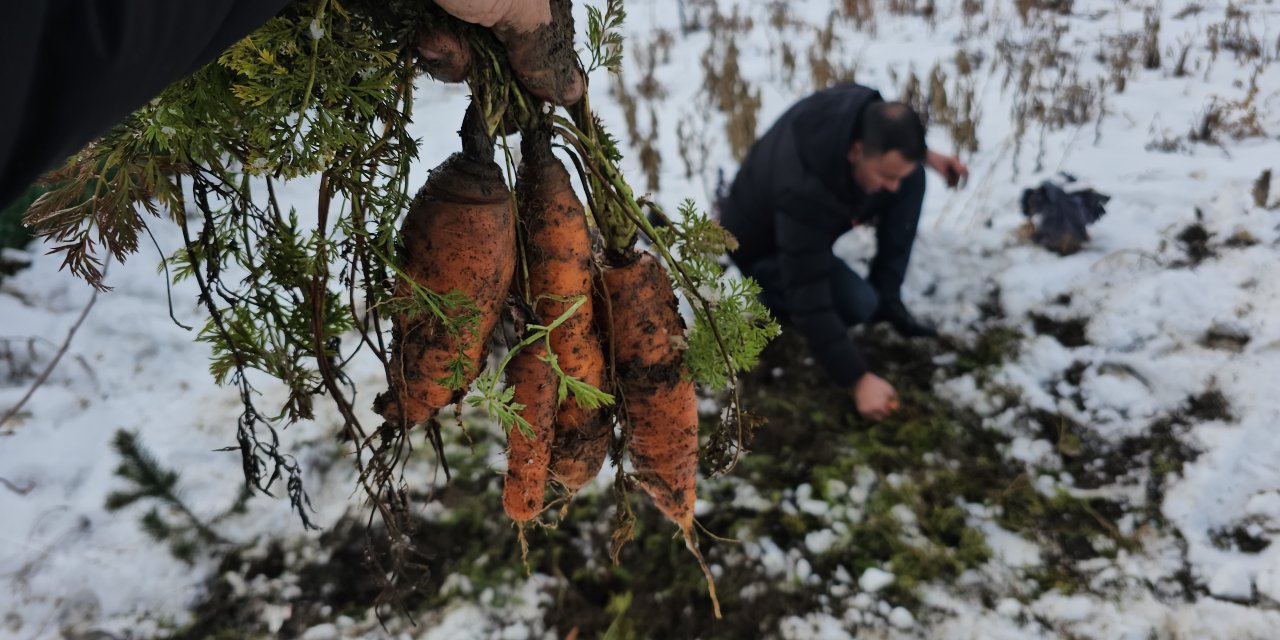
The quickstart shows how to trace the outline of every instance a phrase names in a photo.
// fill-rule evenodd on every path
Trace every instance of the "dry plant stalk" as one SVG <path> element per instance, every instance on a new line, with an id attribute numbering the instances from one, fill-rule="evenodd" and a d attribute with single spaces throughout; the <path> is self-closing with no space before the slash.
<path id="1" fill-rule="evenodd" d="M 705 78 L 704 89 L 710 95 L 712 105 L 726 115 L 725 129 L 730 148 L 736 160 L 741 161 L 755 140 L 758 114 L 761 104 L 760 91 L 752 87 L 742 76 L 739 64 L 739 52 L 735 42 L 736 34 L 750 29 L 750 20 L 739 17 L 736 8 L 734 14 L 726 17 L 718 13 L 713 14 L 710 43 L 701 60 Z"/>
<path id="2" fill-rule="evenodd" d="M 706 114 L 698 115 L 686 111 L 677 125 L 677 138 L 683 142 L 679 147 L 679 152 L 685 171 L 685 179 L 691 179 L 696 175 L 705 177 L 707 162 L 711 152 L 711 144 L 705 124 L 707 120 Z"/>
<path id="3" fill-rule="evenodd" d="M 915 0 L 888 0 L 888 9 L 891 15 L 911 15 L 916 13 Z"/>
<path id="4" fill-rule="evenodd" d="M 1256 80 L 1264 67 L 1260 65 L 1253 74 L 1245 97 L 1237 101 L 1223 102 L 1215 95 L 1198 119 L 1189 136 L 1192 141 L 1210 143 L 1218 141 L 1220 132 L 1235 140 L 1266 136 L 1255 101 L 1260 91 Z"/>
<path id="5" fill-rule="evenodd" d="M 1230 2 L 1226 9 L 1223 22 L 1209 26 L 1206 31 L 1212 60 L 1216 60 L 1218 53 L 1223 50 L 1231 52 L 1237 62 L 1242 61 L 1263 60 L 1267 58 L 1262 42 L 1252 31 L 1248 22 L 1249 14 Z"/>
<path id="6" fill-rule="evenodd" d="M 928 110 L 929 103 L 921 87 L 921 83 L 913 68 L 910 68 L 906 80 L 899 92 L 899 101 L 908 105 L 918 113 L 927 126 L 929 121 Z"/>
<path id="7" fill-rule="evenodd" d="M 1039 12 L 1049 12 L 1061 15 L 1071 15 L 1073 8 L 1073 0 L 1016 0 L 1016 8 L 1019 15 L 1024 24 L 1030 24 L 1032 15 Z"/>
<path id="8" fill-rule="evenodd" d="M 836 41 L 834 29 L 834 14 L 824 27 L 818 29 L 813 44 L 810 48 L 808 55 L 813 90 L 821 90 L 837 84 L 852 82 L 856 74 L 856 65 L 842 66 L 831 62 L 838 57 L 834 53 Z"/>
<path id="9" fill-rule="evenodd" d="M 848 20 L 852 20 L 858 29 L 866 29 L 874 33 L 875 21 L 875 6 L 873 0 L 842 0 L 842 12 L 844 17 Z"/>
<path id="10" fill-rule="evenodd" d="M 966 151 L 974 154 L 979 149 L 976 128 L 981 115 L 976 103 L 975 89 L 972 83 L 957 84 L 959 101 L 960 105 L 951 117 L 948 128 L 954 146 L 957 151 Z"/>
<path id="11" fill-rule="evenodd" d="M 1143 65 L 1146 70 L 1155 70 L 1160 68 L 1162 60 L 1159 45 L 1160 19 L 1156 9 L 1149 7 L 1145 10 L 1144 20 Z"/>
<path id="12" fill-rule="evenodd" d="M 1174 77 L 1182 78 L 1188 76 L 1187 67 L 1187 62 L 1192 42 L 1190 39 L 1182 43 L 1178 59 L 1173 73 Z"/>
<path id="13" fill-rule="evenodd" d="M 1117 93 L 1123 93 L 1127 86 L 1127 80 L 1131 76 L 1135 61 L 1133 53 L 1138 46 L 1140 35 L 1135 33 L 1126 33 L 1107 38 L 1103 44 L 1103 49 L 1099 51 L 1097 58 L 1099 62 L 1103 62 L 1107 65 L 1111 82 Z"/>
<path id="14" fill-rule="evenodd" d="M 1252 195 L 1255 206 L 1261 208 L 1267 208 L 1270 197 L 1269 197 L 1272 174 L 1271 169 L 1264 169 L 1254 183 L 1252 190 Z"/>
<path id="15" fill-rule="evenodd" d="M 610 92 L 622 108 L 628 136 L 631 145 L 639 150 L 638 156 L 646 179 L 646 189 L 651 192 L 660 190 L 661 156 L 658 150 L 659 131 L 657 113 L 654 103 L 667 98 L 667 89 L 656 77 L 658 61 L 669 62 L 670 50 L 674 42 L 672 35 L 664 30 L 659 30 L 645 47 L 637 50 L 636 59 L 641 70 L 642 77 L 633 87 L 629 87 L 622 72 L 614 74 Z M 642 132 L 639 125 L 639 115 L 640 101 L 646 102 L 650 114 L 648 131 Z"/>
<path id="16" fill-rule="evenodd" d="M 943 124 L 949 123 L 953 120 L 946 87 L 946 75 L 939 64 L 935 66 L 930 75 L 928 96 L 928 100 L 924 104 L 925 111 L 920 114 L 925 120 L 926 127 L 932 119 Z M 965 71 L 958 71 L 961 75 L 965 75 Z"/>

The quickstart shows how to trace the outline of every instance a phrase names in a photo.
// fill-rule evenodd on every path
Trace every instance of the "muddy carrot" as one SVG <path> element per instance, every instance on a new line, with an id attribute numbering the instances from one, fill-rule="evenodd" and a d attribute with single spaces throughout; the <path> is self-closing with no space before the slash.
<path id="1" fill-rule="evenodd" d="M 375 400 L 375 410 L 389 422 L 412 426 L 433 417 L 441 408 L 457 401 L 478 373 L 487 341 L 497 321 L 511 282 L 515 264 L 515 228 L 508 191 L 499 168 L 493 161 L 491 147 L 488 158 L 474 151 L 455 154 L 432 171 L 426 184 L 417 194 L 402 225 L 400 239 L 402 274 L 395 286 L 396 297 L 412 297 L 418 287 L 439 294 L 458 292 L 474 303 L 477 321 L 452 332 L 435 313 L 399 314 L 393 317 L 393 334 L 389 375 L 390 389 Z M 443 312 L 455 319 L 466 315 L 466 306 L 460 305 Z"/>
<path id="2" fill-rule="evenodd" d="M 697 394 L 682 360 L 685 328 L 671 283 L 664 269 L 652 255 L 643 253 L 604 271 L 603 279 L 609 302 L 608 330 L 618 384 L 622 393 L 623 412 L 630 428 L 629 455 L 637 481 L 659 509 L 682 529 L 688 549 L 693 552 L 704 570 L 717 618 L 720 614 L 713 581 L 695 544 L 693 530 L 698 444 Z"/>
<path id="3" fill-rule="evenodd" d="M 563 373 L 599 389 L 605 384 L 605 367 L 602 346 L 593 324 L 591 243 L 583 207 L 574 192 L 568 172 L 552 154 L 549 130 L 527 131 L 522 142 L 522 158 L 517 177 L 517 207 L 525 236 L 529 297 L 537 316 L 546 319 L 559 317 L 576 302 L 585 300 L 574 314 L 549 334 L 550 347 Z M 560 404 L 555 427 L 556 435 L 551 464 L 551 476 L 570 491 L 577 490 L 595 477 L 602 465 L 609 446 L 611 427 L 600 410 L 581 406 L 571 395 Z"/>
<path id="4" fill-rule="evenodd" d="M 515 354 L 506 368 L 506 383 L 514 389 L 513 402 L 525 406 L 518 413 L 527 423 L 532 433 L 531 438 L 518 427 L 512 428 L 508 435 L 507 471 L 504 483 L 503 504 L 506 515 L 519 522 L 525 522 L 534 518 L 543 508 L 555 418 L 557 379 L 551 367 L 545 360 L 546 352 L 543 341 L 539 340 Z"/>

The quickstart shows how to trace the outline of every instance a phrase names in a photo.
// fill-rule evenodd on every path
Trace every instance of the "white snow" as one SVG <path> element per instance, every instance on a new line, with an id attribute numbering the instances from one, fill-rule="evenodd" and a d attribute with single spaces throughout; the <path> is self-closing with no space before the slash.
<path id="1" fill-rule="evenodd" d="M 1230 600 L 1245 601 L 1249 600 L 1253 594 L 1253 584 L 1250 571 L 1246 568 L 1235 563 L 1229 563 L 1218 567 L 1211 576 L 1208 583 L 1209 592 L 1216 597 Z"/>
<path id="2" fill-rule="evenodd" d="M 893 583 L 895 576 L 891 573 L 877 568 L 871 567 L 864 571 L 858 582 L 863 591 L 871 593 L 877 592 Z"/>
<path id="3" fill-rule="evenodd" d="M 893 608 L 889 615 L 889 620 L 892 625 L 899 629 L 909 629 L 915 626 L 916 622 L 913 615 L 905 608 L 900 606 Z"/>
<path id="4" fill-rule="evenodd" d="M 835 545 L 839 538 L 838 534 L 834 531 L 830 529 L 822 529 L 807 533 L 805 537 L 805 545 L 809 552 L 816 555 L 820 555 L 826 553 Z"/>

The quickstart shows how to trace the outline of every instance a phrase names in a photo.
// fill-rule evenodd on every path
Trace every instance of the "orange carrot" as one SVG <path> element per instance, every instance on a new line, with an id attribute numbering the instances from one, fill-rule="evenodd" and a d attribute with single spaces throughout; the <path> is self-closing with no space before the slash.
<path id="1" fill-rule="evenodd" d="M 508 516 L 519 523 L 531 520 L 542 510 L 553 435 L 552 430 L 555 417 L 557 380 L 551 366 L 543 360 L 547 353 L 540 339 L 526 347 L 514 355 L 506 368 L 506 381 L 514 390 L 513 401 L 524 406 L 518 413 L 529 425 L 533 433 L 532 439 L 525 435 L 518 426 L 511 429 L 508 435 L 507 470 L 504 484 L 503 505 Z"/>
<path id="2" fill-rule="evenodd" d="M 433 171 L 425 185 L 416 196 L 403 223 L 400 236 L 403 271 L 416 285 L 439 294 L 458 291 L 476 303 L 480 320 L 474 329 L 450 332 L 437 316 L 429 311 L 412 316 L 400 313 L 393 318 L 393 335 L 389 390 L 376 398 L 373 408 L 391 423 L 412 426 L 431 418 L 443 407 L 456 402 L 479 373 L 480 361 L 509 289 L 515 266 L 515 229 L 508 190 L 499 167 L 490 159 L 478 158 L 476 154 L 456 153 Z M 442 383 L 450 374 L 449 365 L 462 355 L 465 367 L 462 384 L 454 389 Z M 413 296 L 413 286 L 401 276 L 394 289 L 397 297 Z M 457 318 L 464 312 L 459 308 L 445 312 Z"/>
<path id="3" fill-rule="evenodd" d="M 687 371 L 681 360 L 684 326 L 669 279 L 660 264 L 650 254 L 641 254 L 639 258 L 624 266 L 605 270 L 604 281 L 610 302 L 611 324 L 609 328 L 618 381 L 625 399 L 627 417 L 631 425 L 630 455 L 639 480 L 661 510 L 684 530 L 692 525 L 697 456 L 697 422 L 696 397 L 692 383 L 685 379 Z"/>
<path id="4" fill-rule="evenodd" d="M 563 372 L 599 389 L 605 383 L 605 367 L 602 347 L 593 324 L 591 260 L 591 244 L 583 208 L 575 194 L 567 170 L 551 153 L 549 131 L 526 131 L 522 144 L 523 155 L 516 182 L 518 209 L 525 234 L 529 273 L 528 292 L 537 316 L 546 322 L 561 316 L 577 301 L 585 297 L 585 301 L 575 313 L 550 333 L 549 342 Z M 556 439 L 552 455 L 552 477 L 572 492 L 595 478 L 608 451 L 611 428 L 601 411 L 582 407 L 570 396 L 560 405 L 556 420 Z"/>
<path id="5" fill-rule="evenodd" d="M 704 571 L 717 618 L 720 614 L 713 581 L 693 538 L 693 513 L 696 496 L 698 421 L 696 392 L 682 359 L 684 348 L 684 324 L 670 280 L 659 262 L 651 254 L 643 253 L 630 262 L 605 270 L 603 280 L 609 302 L 608 330 L 618 384 L 623 396 L 625 417 L 630 426 L 629 454 L 637 481 L 662 512 L 680 527 L 687 546 L 696 556 Z"/>

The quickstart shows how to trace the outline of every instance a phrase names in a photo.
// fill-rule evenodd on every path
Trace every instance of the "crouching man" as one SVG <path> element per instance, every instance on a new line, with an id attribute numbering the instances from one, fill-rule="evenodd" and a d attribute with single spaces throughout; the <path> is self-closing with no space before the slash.
<path id="1" fill-rule="evenodd" d="M 742 272 L 760 282 L 763 302 L 781 320 L 802 332 L 815 359 L 825 368 L 833 382 L 849 390 L 862 417 L 881 421 L 898 405 L 893 386 L 873 372 L 848 334 L 850 326 L 884 320 L 905 336 L 937 337 L 935 330 L 916 321 L 902 303 L 901 292 L 921 212 L 925 186 L 924 165 L 938 172 L 953 187 L 969 172 L 959 160 L 926 149 L 925 130 L 918 115 L 904 103 L 885 102 L 877 91 L 853 83 L 822 90 L 796 103 L 753 145 L 720 206 L 722 224 L 738 239 L 739 247 L 729 255 Z M 831 252 L 837 238 L 859 224 L 875 225 L 877 249 L 865 279 Z"/>

